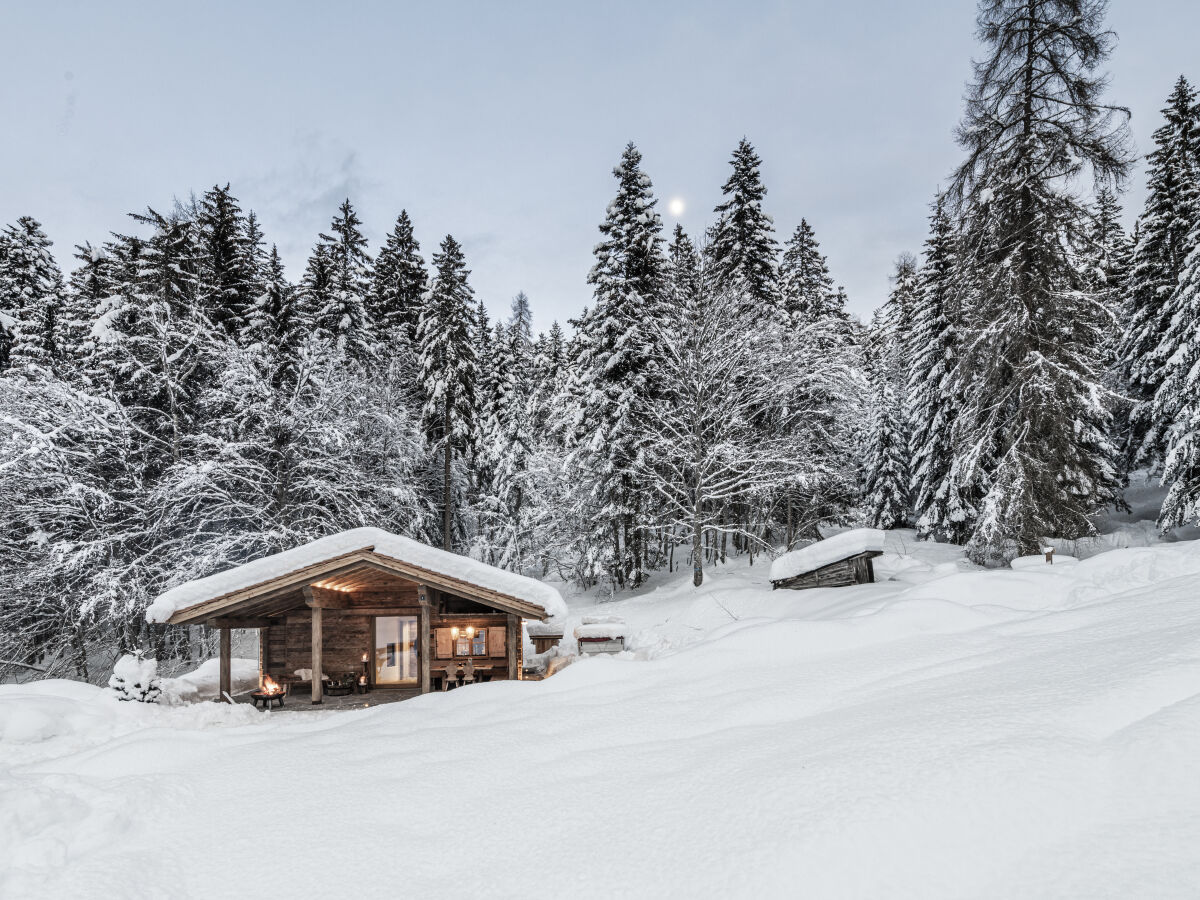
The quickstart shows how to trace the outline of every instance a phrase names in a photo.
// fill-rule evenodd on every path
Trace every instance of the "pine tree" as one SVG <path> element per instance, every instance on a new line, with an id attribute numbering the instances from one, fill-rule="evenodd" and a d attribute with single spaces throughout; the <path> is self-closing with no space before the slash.
<path id="1" fill-rule="evenodd" d="M 241 336 L 242 341 L 247 347 L 256 348 L 270 359 L 270 379 L 273 389 L 279 389 L 285 384 L 293 384 L 298 376 L 300 352 L 311 327 L 297 291 L 287 281 L 276 245 L 272 245 L 264 270 L 262 282 L 262 293 L 256 298 L 247 314 L 247 324 Z"/>
<path id="2" fill-rule="evenodd" d="M 251 247 L 247 239 L 247 222 L 230 190 L 230 184 L 223 186 L 216 185 L 204 194 L 198 205 L 195 224 L 199 248 L 197 275 L 202 305 L 211 321 L 225 329 L 228 335 L 237 336 L 245 326 L 246 317 L 255 296 L 254 271 L 254 254 L 259 248 Z"/>
<path id="3" fill-rule="evenodd" d="M 1155 418 L 1163 422 L 1167 448 L 1162 479 L 1168 490 L 1157 522 L 1162 530 L 1196 522 L 1200 515 L 1200 228 L 1199 221 L 1193 228 L 1192 239 L 1195 244 L 1175 292 L 1176 313 L 1166 339 L 1175 347 L 1164 368 L 1164 376 L 1152 411 Z"/>
<path id="4" fill-rule="evenodd" d="M 371 291 L 372 265 L 366 250 L 367 241 L 360 231 L 360 222 L 348 198 L 340 206 L 331 223 L 331 234 L 321 234 L 320 239 L 326 248 L 328 264 L 328 289 L 322 303 L 312 311 L 315 328 L 320 337 L 331 344 L 338 355 L 362 362 L 374 357 L 376 335 L 375 328 L 367 312 L 368 297 Z"/>
<path id="5" fill-rule="evenodd" d="M 59 318 L 62 310 L 64 290 L 61 273 L 50 251 L 51 242 L 35 219 L 25 216 L 0 231 L 0 372 L 9 366 L 39 365 L 47 367 L 59 358 Z"/>
<path id="6" fill-rule="evenodd" d="M 1200 218 L 1200 110 L 1195 89 L 1181 75 L 1162 112 L 1166 122 L 1153 133 L 1155 148 L 1148 156 L 1148 190 L 1128 279 L 1124 334 L 1117 355 L 1132 400 L 1124 455 L 1128 466 L 1161 464 L 1165 447 L 1165 423 L 1154 412 L 1154 402 L 1165 376 L 1164 369 L 1179 348 L 1172 338 L 1171 321 L 1180 305 L 1174 295 L 1193 245 L 1190 235 Z"/>
<path id="7" fill-rule="evenodd" d="M 976 69 L 958 139 L 968 156 L 955 175 L 954 192 L 965 227 L 960 267 L 967 294 L 962 303 L 966 330 L 960 371 L 969 375 L 957 443 L 967 479 L 977 479 L 989 489 L 967 553 L 977 562 L 994 565 L 1037 550 L 1044 535 L 1073 538 L 1093 533 L 1092 513 L 1115 499 L 1119 486 L 1102 383 L 1103 309 L 1099 299 L 1085 291 L 1070 247 L 1080 245 L 1086 214 L 1072 188 L 1079 177 L 1091 173 L 1100 184 L 1123 178 L 1129 166 L 1123 111 L 1100 102 L 1105 79 L 1095 71 L 1107 56 L 1113 37 L 1103 29 L 1104 0 L 981 0 L 978 31 L 988 50 Z"/>
<path id="8" fill-rule="evenodd" d="M 761 161 L 750 143 L 743 137 L 731 159 L 733 171 L 721 190 L 727 199 L 716 207 L 718 224 L 708 251 L 711 261 L 709 270 L 715 290 L 740 293 L 761 314 L 777 305 L 777 262 L 778 246 L 774 236 L 773 220 L 763 210 L 762 203 L 766 190 L 762 183 L 759 169 Z"/>
<path id="9" fill-rule="evenodd" d="M 680 302 L 684 299 L 698 296 L 701 287 L 700 282 L 701 262 L 700 257 L 693 243 L 680 225 L 676 224 L 667 252 L 667 277 L 668 291 L 673 303 Z"/>
<path id="10" fill-rule="evenodd" d="M 443 459 L 442 538 L 444 549 L 451 550 L 453 538 L 453 486 L 452 457 L 456 446 L 461 449 L 468 444 L 472 436 L 476 382 L 476 358 L 472 338 L 472 327 L 476 319 L 471 303 L 473 293 L 467 282 L 468 274 L 461 246 L 448 234 L 433 258 L 435 274 L 432 284 L 424 299 L 418 329 L 419 358 L 424 399 L 424 415 L 430 431 L 441 445 Z"/>
<path id="11" fill-rule="evenodd" d="M 631 413 L 636 399 L 651 390 L 651 373 L 656 353 L 647 323 L 659 320 L 665 285 L 665 261 L 661 238 L 662 225 L 649 177 L 641 170 L 641 153 L 630 142 L 614 172 L 619 188 L 600 227 L 602 241 L 594 248 L 595 263 L 587 279 L 594 288 L 595 305 L 578 319 L 580 352 L 573 374 L 578 407 L 574 462 L 588 494 L 592 529 L 581 554 L 594 562 L 592 575 L 604 571 L 620 585 L 637 586 L 645 577 L 649 535 L 639 527 L 639 512 L 645 499 L 634 469 L 644 437 Z"/>
<path id="12" fill-rule="evenodd" d="M 420 246 L 414 236 L 413 225 L 406 211 L 402 210 L 392 231 L 388 236 L 375 263 L 373 288 L 371 294 L 370 315 L 382 336 L 395 335 L 400 328 L 405 328 L 409 342 L 415 341 L 423 294 L 427 289 L 428 276 L 424 261 L 420 254 Z"/>
<path id="13" fill-rule="evenodd" d="M 958 338 L 953 311 L 956 283 L 955 234 L 942 193 L 935 200 L 913 314 L 908 387 L 911 429 L 909 456 L 912 475 L 910 493 L 917 518 L 918 537 L 966 543 L 974 523 L 975 509 L 963 494 L 957 480 L 953 431 L 962 403 L 957 383 Z"/>
<path id="14" fill-rule="evenodd" d="M 67 297 L 60 323 L 61 343 L 64 356 L 71 360 L 73 368 L 84 367 L 95 349 L 96 336 L 95 332 L 96 324 L 104 312 L 103 307 L 115 290 L 112 262 L 106 247 L 96 247 L 86 242 L 75 247 L 74 258 L 80 263 L 70 276 Z"/>
<path id="15" fill-rule="evenodd" d="M 266 240 L 255 212 L 251 210 L 246 215 L 244 225 L 244 257 L 247 275 L 247 293 L 252 303 L 263 294 L 269 274 L 269 256 L 266 250 Z"/>
<path id="16" fill-rule="evenodd" d="M 332 301 L 332 267 L 329 248 L 325 243 L 319 242 L 314 247 L 307 261 L 305 271 L 300 284 L 301 304 L 304 316 L 311 322 L 315 323 L 318 312 L 328 308 Z"/>
<path id="17" fill-rule="evenodd" d="M 785 246 L 779 268 L 781 302 L 785 312 L 793 322 L 810 322 L 836 315 L 844 315 L 844 305 L 839 303 L 825 257 L 821 253 L 813 228 L 803 219 Z"/>
<path id="18" fill-rule="evenodd" d="M 902 400 L 897 391 L 898 381 L 895 370 L 895 346 L 900 343 L 895 326 L 881 309 L 874 317 L 868 342 L 867 362 L 872 419 L 863 492 L 866 518 L 871 527 L 890 529 L 906 524 L 909 506 L 908 486 L 907 444 L 902 413 Z M 906 260 L 899 266 L 905 269 Z"/>

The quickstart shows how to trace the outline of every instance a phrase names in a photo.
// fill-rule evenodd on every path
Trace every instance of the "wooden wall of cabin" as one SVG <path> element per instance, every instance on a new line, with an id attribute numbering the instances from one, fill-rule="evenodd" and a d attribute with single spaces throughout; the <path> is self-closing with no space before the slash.
<path id="1" fill-rule="evenodd" d="M 497 680 L 507 679 L 508 675 L 507 664 L 511 648 L 507 628 L 508 616 L 500 614 L 453 615 L 436 615 L 431 616 L 432 640 L 431 672 L 438 676 L 444 673 L 447 664 L 464 662 L 470 657 L 476 666 L 491 666 L 490 678 Z M 478 630 L 484 628 L 488 629 L 487 651 L 486 655 L 456 656 L 450 630 L 457 626 L 460 631 L 468 627 Z M 515 649 L 518 656 L 518 672 L 520 669 L 520 643 L 519 634 Z"/>
<path id="2" fill-rule="evenodd" d="M 431 616 L 431 671 L 441 674 L 449 662 L 464 662 L 468 657 L 455 656 L 452 640 L 447 652 L 446 643 L 452 627 L 489 630 L 488 653 L 470 656 L 477 666 L 491 666 L 490 677 L 498 680 L 507 679 L 509 654 L 515 652 L 519 673 L 523 664 L 523 651 L 519 624 L 515 631 L 517 639 L 511 640 L 507 614 L 435 615 Z M 362 672 L 362 653 L 371 651 L 373 615 L 417 615 L 417 609 L 401 608 L 384 610 L 375 608 L 370 615 L 352 610 L 325 609 L 323 615 L 323 654 L 325 675 Z M 283 676 L 293 676 L 296 670 L 311 668 L 311 610 L 301 607 L 280 617 L 278 623 L 260 631 L 260 670 L 277 679 Z"/>
<path id="3" fill-rule="evenodd" d="M 371 640 L 371 617 L 353 611 L 325 609 L 323 613 L 323 667 L 326 675 L 334 676 L 352 672 L 357 674 L 363 672 L 362 653 L 368 652 Z M 312 615 L 309 609 L 300 609 L 287 614 L 283 622 L 265 629 L 266 671 L 274 677 L 293 676 L 296 670 L 311 668 L 312 654 L 311 641 Z"/>

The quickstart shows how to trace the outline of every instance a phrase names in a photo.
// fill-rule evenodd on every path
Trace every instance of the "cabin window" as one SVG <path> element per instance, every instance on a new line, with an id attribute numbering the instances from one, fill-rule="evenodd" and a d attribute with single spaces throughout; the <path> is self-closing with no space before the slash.
<path id="1" fill-rule="evenodd" d="M 461 657 L 476 656 L 487 656 L 486 628 L 465 627 L 461 629 L 455 628 L 456 635 L 454 636 L 455 656 Z"/>
<path id="2" fill-rule="evenodd" d="M 382 685 L 416 684 L 419 678 L 417 637 L 418 629 L 418 620 L 416 616 L 380 616 L 375 619 L 375 642 L 374 655 L 375 683 Z"/>

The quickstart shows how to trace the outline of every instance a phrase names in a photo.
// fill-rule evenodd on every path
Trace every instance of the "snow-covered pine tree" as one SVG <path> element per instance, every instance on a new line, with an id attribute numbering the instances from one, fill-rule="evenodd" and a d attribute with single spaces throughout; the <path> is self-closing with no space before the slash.
<path id="1" fill-rule="evenodd" d="M 667 290 L 674 303 L 698 296 L 701 288 L 700 282 L 701 262 L 700 256 L 691 240 L 680 225 L 676 223 L 667 252 L 667 266 L 666 270 Z"/>
<path id="2" fill-rule="evenodd" d="M 323 304 L 312 311 L 315 329 L 320 338 L 328 342 L 339 355 L 362 362 L 374 357 L 376 345 L 376 328 L 368 313 L 367 304 L 372 287 L 372 262 L 366 251 L 367 241 L 360 229 L 361 223 L 347 198 L 340 206 L 331 223 L 331 234 L 321 234 L 320 239 L 327 249 L 328 285 Z"/>
<path id="3" fill-rule="evenodd" d="M 448 234 L 433 257 L 434 279 L 423 300 L 418 328 L 418 342 L 420 374 L 424 398 L 423 412 L 429 431 L 440 445 L 443 457 L 442 504 L 442 541 L 444 549 L 451 550 L 453 545 L 453 481 L 452 458 L 456 448 L 465 449 L 472 437 L 477 369 L 473 333 L 476 317 L 471 301 L 473 292 L 467 282 L 468 272 L 461 246 Z"/>
<path id="4" fill-rule="evenodd" d="M 273 244 L 263 270 L 261 293 L 255 299 L 248 312 L 246 325 L 241 336 L 242 343 L 260 353 L 268 362 L 271 386 L 278 391 L 285 383 L 294 384 L 298 373 L 300 351 L 311 329 L 299 292 L 288 283 L 277 248 Z"/>
<path id="5" fill-rule="evenodd" d="M 1043 535 L 1072 538 L 1095 533 L 1090 515 L 1117 498 L 1119 480 L 1102 382 L 1104 319 L 1101 299 L 1085 291 L 1071 246 L 1079 246 L 1087 216 L 1074 190 L 1080 178 L 1089 174 L 1099 183 L 1121 180 L 1130 164 L 1123 110 L 1101 102 L 1105 79 L 1095 71 L 1107 57 L 1113 36 L 1103 28 L 1105 0 L 981 0 L 978 22 L 986 56 L 977 62 L 958 139 L 968 154 L 952 184 L 963 226 L 960 267 L 968 295 L 964 302 L 963 362 L 965 405 L 958 422 L 960 464 L 989 488 L 967 553 L 976 562 L 995 566 L 1038 549 Z"/>
<path id="6" fill-rule="evenodd" d="M 961 406 L 957 380 L 958 340 L 953 309 L 956 293 L 955 233 L 941 192 L 935 198 L 912 319 L 908 389 L 911 430 L 909 448 L 911 475 L 910 489 L 919 537 L 966 543 L 974 524 L 975 510 L 958 485 L 952 432 Z"/>
<path id="7" fill-rule="evenodd" d="M 247 239 L 247 221 L 227 182 L 225 186 L 215 185 L 202 196 L 196 210 L 195 228 L 198 243 L 197 270 L 200 303 L 211 321 L 225 330 L 226 334 L 236 338 L 245 326 L 246 317 L 255 297 L 253 250 Z"/>
<path id="8" fill-rule="evenodd" d="M 595 305 L 579 318 L 579 356 L 572 374 L 576 404 L 573 461 L 581 488 L 586 491 L 591 529 L 579 554 L 590 561 L 589 578 L 605 573 L 620 586 L 636 586 L 644 580 L 649 552 L 648 534 L 640 525 L 640 511 L 646 499 L 634 469 L 646 435 L 632 414 L 635 401 L 655 389 L 651 375 L 656 354 L 648 324 L 660 318 L 666 279 L 661 224 L 649 177 L 641 170 L 641 152 L 630 142 L 612 173 L 618 182 L 617 195 L 607 209 L 588 282 L 594 287 Z"/>
<path id="9" fill-rule="evenodd" d="M 866 345 L 866 354 L 871 422 L 869 445 L 867 449 L 863 491 L 865 517 L 871 527 L 890 529 L 907 524 L 909 504 L 908 448 L 902 397 L 897 389 L 903 373 L 897 371 L 898 347 L 905 343 L 897 325 L 905 314 L 898 306 L 912 299 L 904 296 L 911 284 L 914 267 L 911 257 L 903 257 L 898 262 L 892 298 L 898 304 L 889 310 L 887 306 L 875 312 Z"/>
<path id="10" fill-rule="evenodd" d="M 1162 530 L 1196 522 L 1200 517 L 1200 228 L 1197 221 L 1192 234 L 1193 248 L 1174 294 L 1175 313 L 1167 339 L 1175 349 L 1164 367 L 1164 376 L 1153 409 L 1154 419 L 1163 421 L 1166 450 L 1162 479 L 1168 490 L 1157 522 Z"/>
<path id="11" fill-rule="evenodd" d="M 112 270 L 113 266 L 107 249 L 85 242 L 75 247 L 74 257 L 79 263 L 70 275 L 66 300 L 60 322 L 60 344 L 64 358 L 68 359 L 73 375 L 78 375 L 95 349 L 96 336 L 94 330 L 106 304 L 115 291 Z"/>
<path id="12" fill-rule="evenodd" d="M 1119 329 L 1132 255 L 1132 246 L 1120 222 L 1121 208 L 1115 192 L 1103 184 L 1097 189 L 1095 201 L 1091 208 L 1091 222 L 1087 232 L 1087 242 L 1082 254 L 1084 269 L 1085 288 L 1101 299 L 1111 318 L 1110 329 L 1115 332 Z M 1110 342 L 1112 353 L 1116 352 L 1116 336 Z"/>
<path id="13" fill-rule="evenodd" d="M 266 240 L 256 213 L 250 209 L 245 218 L 243 240 L 248 287 L 248 294 L 252 302 L 263 294 L 268 275 L 269 255 L 266 249 Z"/>
<path id="14" fill-rule="evenodd" d="M 1162 465 L 1168 422 L 1155 412 L 1155 400 L 1165 376 L 1165 368 L 1180 346 L 1173 339 L 1180 333 L 1172 330 L 1172 318 L 1183 304 L 1174 296 L 1193 245 L 1191 235 L 1200 215 L 1200 110 L 1195 89 L 1181 75 L 1162 111 L 1165 121 L 1153 134 L 1155 148 L 1148 156 L 1148 188 L 1144 209 L 1138 221 L 1138 234 L 1126 288 L 1125 330 L 1116 354 L 1131 402 L 1124 454 L 1127 467 Z M 1167 396 L 1162 395 L 1167 420 L 1172 419 Z"/>
<path id="15" fill-rule="evenodd" d="M 773 220 L 763 211 L 762 202 L 766 192 L 760 173 L 761 161 L 751 144 L 743 137 L 731 158 L 732 172 L 722 189 L 726 199 L 714 209 L 719 219 L 711 242 L 706 248 L 710 261 L 706 270 L 716 291 L 728 293 L 730 297 L 742 297 L 760 314 L 770 314 L 778 305 L 777 265 L 778 245 L 775 239 Z"/>
<path id="16" fill-rule="evenodd" d="M 59 317 L 62 310 L 64 289 L 61 273 L 50 250 L 52 243 L 37 220 L 24 216 L 0 231 L 0 372 L 9 366 L 35 365 L 48 367 L 58 360 Z"/>
<path id="17" fill-rule="evenodd" d="M 391 233 L 387 237 L 375 262 L 373 287 L 369 312 L 385 342 L 401 328 L 405 328 L 409 342 L 415 342 L 422 298 L 427 289 L 428 275 L 424 260 L 420 254 L 420 246 L 414 235 L 413 225 L 406 211 L 402 210 Z"/>
<path id="18" fill-rule="evenodd" d="M 918 300 L 919 284 L 918 265 L 915 255 L 905 252 L 898 257 L 892 277 L 892 288 L 883 307 L 885 342 L 882 348 L 886 353 L 881 360 L 887 368 L 893 391 L 899 404 L 898 421 L 907 445 L 909 409 L 908 386 L 910 363 L 914 349 L 912 342 L 912 322 Z"/>
<path id="19" fill-rule="evenodd" d="M 779 280 L 782 305 L 791 320 L 799 322 L 810 322 L 833 316 L 845 316 L 844 303 L 839 303 L 825 257 L 821 253 L 813 228 L 803 219 L 785 246 L 779 266 Z"/>
<path id="20" fill-rule="evenodd" d="M 315 325 L 316 318 L 319 311 L 329 308 L 332 301 L 332 265 L 329 247 L 323 242 L 318 242 L 314 247 L 306 263 L 305 271 L 300 281 L 299 292 L 304 317 Z"/>

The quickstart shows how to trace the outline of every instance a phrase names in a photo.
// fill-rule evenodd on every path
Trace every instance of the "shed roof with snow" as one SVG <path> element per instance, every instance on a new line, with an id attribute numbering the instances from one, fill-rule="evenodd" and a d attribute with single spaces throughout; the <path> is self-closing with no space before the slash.
<path id="1" fill-rule="evenodd" d="M 885 538 L 884 532 L 877 529 L 860 528 L 846 531 L 782 555 L 773 561 L 769 575 L 773 588 L 800 588 L 848 585 L 875 581 L 870 560 L 882 554 Z"/>

